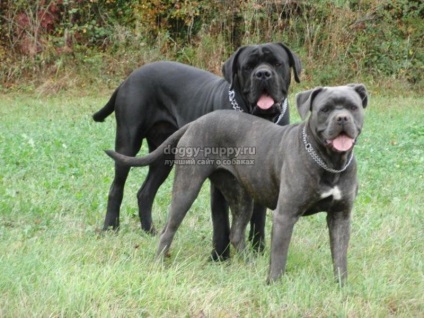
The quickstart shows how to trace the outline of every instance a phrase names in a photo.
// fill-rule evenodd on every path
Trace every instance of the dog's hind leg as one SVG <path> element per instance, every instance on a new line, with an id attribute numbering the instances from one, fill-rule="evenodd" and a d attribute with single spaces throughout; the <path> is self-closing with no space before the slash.
<path id="1" fill-rule="evenodd" d="M 162 232 L 156 256 L 160 258 L 167 255 L 174 236 L 181 223 L 197 196 L 206 177 L 203 173 L 187 169 L 187 166 L 177 166 L 176 169 L 173 187 L 172 198 L 167 224 Z"/>
<path id="2" fill-rule="evenodd" d="M 115 175 L 109 191 L 107 208 L 107 212 L 105 218 L 103 230 L 107 230 L 111 227 L 116 231 L 119 227 L 120 207 L 122 202 L 125 183 L 129 173 L 130 167 L 123 166 L 115 163 Z M 140 149 L 142 142 L 142 138 L 139 134 L 139 129 L 134 129 L 129 131 L 126 126 L 123 128 L 118 125 L 116 135 L 116 139 L 115 150 L 120 153 L 129 156 L 135 156 Z"/>
<path id="3" fill-rule="evenodd" d="M 120 166 L 119 164 L 115 164 L 115 176 L 110 188 L 108 197 L 107 210 L 105 218 L 103 230 L 105 231 L 112 227 L 113 230 L 117 230 L 120 224 L 119 221 L 120 207 L 122 202 L 123 196 L 124 187 L 130 168 L 128 167 Z"/>
<path id="4" fill-rule="evenodd" d="M 154 234 L 156 232 L 153 225 L 152 218 L 152 208 L 155 197 L 159 188 L 167 178 L 173 166 L 174 155 L 170 154 L 165 154 L 149 166 L 148 174 L 137 194 L 140 221 L 142 230 Z M 160 145 L 177 129 L 173 126 L 166 123 L 160 123 L 162 124 L 157 124 L 149 131 L 153 131 L 146 137 L 149 147 L 149 152 L 152 152 Z"/>
<path id="5" fill-rule="evenodd" d="M 141 229 L 149 233 L 154 234 L 156 233 L 153 223 L 152 218 L 152 210 L 153 202 L 159 188 L 166 179 L 172 169 L 172 164 L 169 164 L 163 160 L 160 160 L 149 166 L 149 170 L 146 178 L 137 195 L 139 211 L 139 215 L 141 224 Z"/>

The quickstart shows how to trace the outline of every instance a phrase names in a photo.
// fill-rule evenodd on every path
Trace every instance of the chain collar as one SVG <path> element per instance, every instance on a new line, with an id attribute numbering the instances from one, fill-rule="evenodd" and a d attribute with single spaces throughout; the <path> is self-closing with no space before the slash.
<path id="1" fill-rule="evenodd" d="M 234 110 L 241 112 L 243 112 L 243 111 L 238 104 L 235 98 L 235 91 L 233 90 L 229 90 L 229 100 Z"/>
<path id="2" fill-rule="evenodd" d="M 353 150 L 350 156 L 350 157 L 347 162 L 343 168 L 339 170 L 333 169 L 328 167 L 324 162 L 318 155 L 312 147 L 312 145 L 307 141 L 306 128 L 306 124 L 303 128 L 302 132 L 303 140 L 305 147 L 306 151 L 309 153 L 312 158 L 320 167 L 329 172 L 334 173 L 340 173 L 346 170 L 347 168 L 350 164 L 353 158 Z"/>
<path id="3" fill-rule="evenodd" d="M 235 98 L 235 91 L 233 90 L 229 90 L 229 100 L 234 110 L 241 112 L 243 112 L 243 110 L 238 104 Z M 278 123 L 284 116 L 286 112 L 288 107 L 288 103 L 287 98 L 286 98 L 283 103 L 282 107 L 282 111 L 276 121 L 275 124 L 279 124 Z"/>
<path id="4" fill-rule="evenodd" d="M 288 99 L 286 98 L 283 103 L 282 107 L 282 111 L 278 118 L 277 119 L 275 123 L 276 124 L 280 123 L 279 122 L 284 116 L 287 110 L 288 106 L 288 101 L 287 101 Z"/>

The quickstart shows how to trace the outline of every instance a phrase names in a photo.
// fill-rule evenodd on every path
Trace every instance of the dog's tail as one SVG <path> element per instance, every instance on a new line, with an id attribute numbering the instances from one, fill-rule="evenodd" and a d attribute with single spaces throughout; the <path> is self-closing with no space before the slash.
<path id="1" fill-rule="evenodd" d="M 114 112 L 115 108 L 115 103 L 116 97 L 118 93 L 120 86 L 114 91 L 110 99 L 105 106 L 95 113 L 94 113 L 92 117 L 94 121 L 99 122 L 103 122 L 105 119 L 107 117 Z"/>
<path id="2" fill-rule="evenodd" d="M 140 167 L 149 165 L 165 155 L 165 150 L 175 148 L 181 138 L 185 133 L 189 127 L 190 124 L 187 124 L 175 132 L 170 136 L 157 148 L 154 151 L 143 157 L 132 157 L 121 154 L 116 152 L 112 150 L 105 150 L 106 154 L 116 161 L 115 162 L 125 166 L 136 167 Z"/>

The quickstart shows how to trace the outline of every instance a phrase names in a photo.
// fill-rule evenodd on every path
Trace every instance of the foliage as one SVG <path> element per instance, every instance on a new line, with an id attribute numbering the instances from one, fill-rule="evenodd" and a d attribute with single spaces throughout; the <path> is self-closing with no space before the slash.
<path id="1" fill-rule="evenodd" d="M 46 0 L 26 1 L 21 0 L 17 1 L 7 1 L 2 4 L 5 14 L 3 24 L 5 28 L 2 33 L 3 38 L 9 39 L 13 52 L 34 56 L 44 50 L 49 43 L 58 49 L 65 47 L 72 49 L 75 45 L 94 46 L 98 48 L 105 46 L 104 40 L 111 36 L 113 30 L 111 26 L 116 23 L 130 24 L 132 20 L 131 6 L 124 0 L 89 1 L 77 0 Z"/>
<path id="2" fill-rule="evenodd" d="M 131 70 L 141 64 L 163 58 L 176 60 L 219 72 L 221 63 L 240 45 L 272 41 L 285 41 L 301 57 L 305 70 L 303 80 L 324 85 L 347 81 L 382 81 L 390 79 L 408 83 L 411 88 L 422 89 L 424 66 L 424 22 L 424 3 L 419 0 L 322 0 L 313 2 L 298 0 L 212 0 L 208 1 L 170 0 L 129 0 L 51 0 L 17 1 L 7 0 L 1 2 L 0 57 L 5 62 L 0 65 L 0 84 L 8 88 L 25 80 L 39 87 L 46 79 L 79 76 L 92 81 L 121 79 Z"/>

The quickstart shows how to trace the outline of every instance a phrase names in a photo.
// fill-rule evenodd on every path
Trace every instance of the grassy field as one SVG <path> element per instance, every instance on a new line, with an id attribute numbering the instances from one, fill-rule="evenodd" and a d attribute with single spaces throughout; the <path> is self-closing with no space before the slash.
<path id="1" fill-rule="evenodd" d="M 269 259 L 269 240 L 271 217 L 267 221 L 267 247 L 265 254 L 254 258 L 249 263 L 237 257 L 224 264 L 215 264 L 208 261 L 211 245 L 211 228 L 208 187 L 204 188 L 176 235 L 169 264 L 163 265 L 155 263 L 153 258 L 159 239 L 142 233 L 139 228 L 135 195 L 147 169 L 133 169 L 128 180 L 121 215 L 121 231 L 117 234 L 100 234 L 106 206 L 107 194 L 113 175 L 113 163 L 101 150 L 114 148 L 115 120 L 110 117 L 104 124 L 94 123 L 89 116 L 107 101 L 109 94 L 93 96 L 71 96 L 66 94 L 53 97 L 2 95 L 0 105 L 0 317 L 296 317 L 419 317 L 424 313 L 424 199 L 424 102 L 423 98 L 372 96 L 367 110 L 364 130 L 355 151 L 359 165 L 360 192 L 355 205 L 349 254 L 349 284 L 342 289 L 333 281 L 328 237 L 324 213 L 301 219 L 296 226 L 290 248 L 287 272 L 281 283 L 268 286 L 265 282 Z M 163 226 L 170 200 L 171 178 L 160 189 L 155 203 L 153 216 L 158 229 Z M 295 109 L 293 101 L 290 107 L 294 115 Z"/>

